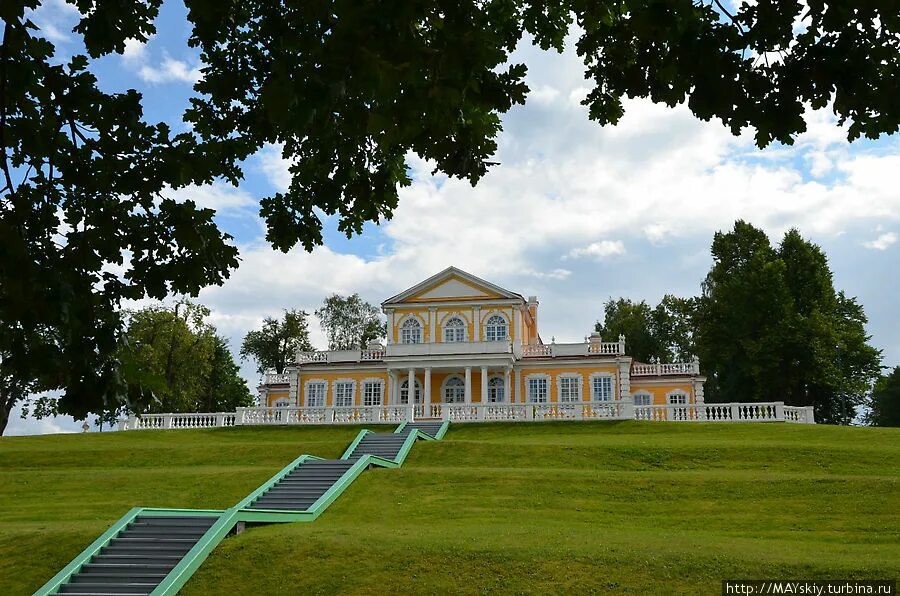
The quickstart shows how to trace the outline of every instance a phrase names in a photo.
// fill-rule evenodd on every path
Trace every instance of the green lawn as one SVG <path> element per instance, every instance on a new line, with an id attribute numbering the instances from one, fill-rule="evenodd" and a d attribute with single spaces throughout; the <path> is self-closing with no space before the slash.
<path id="1" fill-rule="evenodd" d="M 900 430 L 773 424 L 625 423 L 558 423 L 452 426 L 443 442 L 418 442 L 402 469 L 368 471 L 315 522 L 255 527 L 222 543 L 183 590 L 184 594 L 530 592 L 589 591 L 719 593 L 722 578 L 898 578 L 900 569 Z M 301 452 L 337 457 L 357 432 L 355 427 L 150 432 L 0 439 L 0 594 L 28 593 L 40 585 L 133 505 L 220 508 L 233 504 Z"/>

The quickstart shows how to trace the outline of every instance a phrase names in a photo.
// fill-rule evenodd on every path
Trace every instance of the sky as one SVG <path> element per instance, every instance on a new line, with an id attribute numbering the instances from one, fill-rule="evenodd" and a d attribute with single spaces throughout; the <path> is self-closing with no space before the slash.
<path id="1" fill-rule="evenodd" d="M 222 183 L 176 191 L 173 195 L 217 210 L 217 224 L 235 237 L 242 263 L 223 286 L 206 288 L 197 299 L 212 309 L 212 320 L 236 353 L 244 334 L 283 309 L 300 308 L 312 313 L 329 293 L 357 293 L 376 304 L 452 264 L 522 295 L 537 295 L 540 301 L 540 330 L 544 341 L 581 342 L 602 315 L 603 301 L 618 296 L 655 303 L 665 294 L 696 295 L 711 264 L 710 249 L 713 234 L 742 218 L 766 231 L 774 243 L 792 226 L 826 250 L 837 288 L 859 299 L 867 312 L 872 344 L 883 350 L 885 365 L 900 366 L 900 317 L 896 316 L 900 281 L 900 139 L 893 137 L 849 143 L 830 110 L 808 111 L 808 130 L 791 146 L 773 145 L 761 152 L 753 143 L 751 130 L 736 138 L 719 123 L 697 121 L 685 107 L 672 109 L 643 100 L 629 100 L 620 125 L 603 127 L 589 120 L 581 101 L 589 88 L 571 42 L 564 53 L 545 52 L 523 41 L 511 60 L 528 64 L 529 101 L 505 114 L 495 165 L 477 186 L 431 173 L 432 167 L 412 154 L 408 157 L 414 184 L 400 191 L 400 203 L 391 220 L 367 225 L 363 235 L 349 239 L 336 231 L 336 222 L 325 218 L 326 244 L 307 254 L 299 247 L 285 254 L 268 247 L 257 201 L 289 185 L 289 172 L 278 147 L 268 147 L 245 162 L 245 179 L 237 189 Z M 129 43 L 124 54 L 105 57 L 92 65 L 102 88 L 111 92 L 135 88 L 143 94 L 147 121 L 168 121 L 174 130 L 185 129 L 181 116 L 201 71 L 197 52 L 186 45 L 190 30 L 182 3 L 167 1 L 156 22 L 158 32 L 147 44 Z M 60 0 L 42 5 L 33 18 L 61 55 L 78 51 L 78 38 L 70 32 L 79 15 Z M 67 418 L 23 420 L 14 412 L 8 435 L 79 431 L 82 424 Z M 259 381 L 252 362 L 244 362 L 241 369 L 252 390 Z M 325 348 L 324 336 L 312 317 L 312 343 Z"/>

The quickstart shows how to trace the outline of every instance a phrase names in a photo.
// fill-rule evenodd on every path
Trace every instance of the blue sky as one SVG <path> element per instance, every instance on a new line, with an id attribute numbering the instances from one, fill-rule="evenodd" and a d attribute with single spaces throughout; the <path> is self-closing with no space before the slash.
<path id="1" fill-rule="evenodd" d="M 539 296 L 541 333 L 546 341 L 581 341 L 601 314 L 604 299 L 622 296 L 654 302 L 666 293 L 694 295 L 710 265 L 709 247 L 713 234 L 741 217 L 766 230 L 775 242 L 791 226 L 824 248 L 830 260 L 837 288 L 859 298 L 869 317 L 873 345 L 884 350 L 885 365 L 900 365 L 900 317 L 896 316 L 900 235 L 900 142 L 895 138 L 849 143 L 828 110 L 809 113 L 809 130 L 790 147 L 775 145 L 761 152 L 753 146 L 751 132 L 735 138 L 719 124 L 699 122 L 685 108 L 670 109 L 643 101 L 628 101 L 624 120 L 617 126 L 603 128 L 590 121 L 579 102 L 587 90 L 582 67 L 570 46 L 564 54 L 548 53 L 523 43 L 513 58 L 529 64 L 530 101 L 506 114 L 496 159 L 499 163 L 475 189 L 465 182 L 430 176 L 431 166 L 410 155 L 414 184 L 401 192 L 400 206 L 391 221 L 368 225 L 363 236 L 348 240 L 326 220 L 326 245 L 308 254 L 297 248 L 286 255 L 268 248 L 257 212 L 257 201 L 288 184 L 287 164 L 274 146 L 246 161 L 244 182 L 237 189 L 220 184 L 173 193 L 217 209 L 219 225 L 233 235 L 241 251 L 242 265 L 224 286 L 206 289 L 198 299 L 212 308 L 214 322 L 236 349 L 244 333 L 283 308 L 315 309 L 327 294 L 357 292 L 375 304 L 451 264 L 520 293 Z M 143 93 L 147 120 L 165 120 L 176 130 L 184 127 L 181 116 L 201 67 L 196 52 L 186 45 L 189 29 L 182 3 L 166 2 L 157 21 L 158 33 L 146 44 L 130 43 L 125 54 L 106 57 L 93 65 L 102 87 L 112 92 L 134 87 Z M 69 32 L 78 14 L 58 0 L 41 7 L 34 19 L 63 54 L 78 51 L 77 38 Z M 12 419 L 9 434 L 70 431 L 80 426 L 67 419 L 28 421 Z M 253 388 L 258 379 L 250 362 L 242 370 Z M 313 321 L 313 342 L 324 346 L 322 333 Z"/>

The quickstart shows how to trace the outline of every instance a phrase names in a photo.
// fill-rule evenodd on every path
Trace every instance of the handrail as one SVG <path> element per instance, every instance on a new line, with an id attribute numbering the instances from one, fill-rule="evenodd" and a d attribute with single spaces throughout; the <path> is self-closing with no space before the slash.
<path id="1" fill-rule="evenodd" d="M 35 596 L 47 596 L 53 594 L 75 574 L 98 552 L 114 538 L 144 510 L 140 507 L 134 507 L 116 522 L 103 534 L 80 553 L 63 569 L 35 592 Z"/>

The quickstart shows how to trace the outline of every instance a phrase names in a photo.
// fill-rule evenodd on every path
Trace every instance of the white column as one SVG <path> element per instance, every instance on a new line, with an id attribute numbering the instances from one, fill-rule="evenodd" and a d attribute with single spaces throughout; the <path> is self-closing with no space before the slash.
<path id="1" fill-rule="evenodd" d="M 436 327 L 437 323 L 436 312 L 436 307 L 429 307 L 429 343 L 436 343 Z"/>
<path id="2" fill-rule="evenodd" d="M 485 366 L 481 366 L 481 403 L 486 403 L 488 400 L 488 368 Z"/>
<path id="3" fill-rule="evenodd" d="M 471 377 L 471 367 L 467 366 L 465 369 L 465 404 L 472 404 Z"/>
<path id="4" fill-rule="evenodd" d="M 521 369 L 515 369 L 515 396 L 513 396 L 513 403 L 521 402 L 522 404 L 525 401 L 520 394 L 521 388 Z"/>
<path id="5" fill-rule="evenodd" d="M 394 322 L 393 309 L 385 309 L 385 313 L 387 321 L 386 346 L 393 343 Z"/>
<path id="6" fill-rule="evenodd" d="M 423 415 L 430 418 L 431 383 L 431 367 L 426 367 L 424 374 L 423 399 Z"/>
<path id="7" fill-rule="evenodd" d="M 506 368 L 505 372 L 504 385 L 504 402 L 512 402 L 511 392 L 510 373 L 510 368 Z"/>
<path id="8" fill-rule="evenodd" d="M 415 368 L 410 368 L 408 372 L 408 404 L 414 404 L 415 384 Z"/>
<path id="9" fill-rule="evenodd" d="M 398 394 L 399 380 L 397 372 L 394 370 L 389 370 L 389 378 L 390 382 L 389 393 L 385 401 L 387 405 L 398 404 L 399 402 Z M 360 399 L 359 403 L 361 404 L 361 393 L 362 389 L 360 386 Z"/>
<path id="10" fill-rule="evenodd" d="M 480 320 L 480 306 L 475 306 L 473 310 L 473 336 L 472 341 L 476 342 L 480 341 L 480 331 L 481 327 Z"/>
<path id="11" fill-rule="evenodd" d="M 515 307 L 513 315 L 512 324 L 514 328 L 509 334 L 512 338 L 517 338 L 521 345 L 526 345 L 529 343 L 528 338 L 523 336 L 522 319 L 522 313 L 520 307 Z"/>

